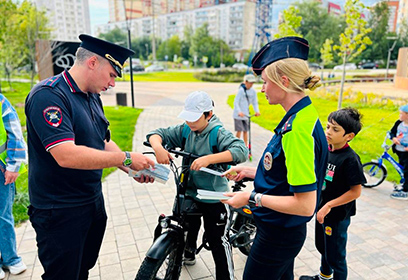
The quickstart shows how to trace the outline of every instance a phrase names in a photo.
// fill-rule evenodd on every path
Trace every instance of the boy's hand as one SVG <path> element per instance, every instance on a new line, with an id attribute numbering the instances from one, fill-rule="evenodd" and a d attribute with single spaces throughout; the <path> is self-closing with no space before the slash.
<path id="1" fill-rule="evenodd" d="M 398 138 L 397 137 L 393 137 L 395 138 L 392 138 L 393 143 L 399 145 L 400 145 L 400 142 Z"/>
<path id="2" fill-rule="evenodd" d="M 173 158 L 169 152 L 165 149 L 162 146 L 161 148 L 157 148 L 155 151 L 156 159 L 158 163 L 163 164 L 169 164 L 170 162 Z"/>
<path id="3" fill-rule="evenodd" d="M 244 117 L 246 115 L 242 112 L 239 112 L 238 115 L 240 117 Z"/>
<path id="4" fill-rule="evenodd" d="M 256 112 L 255 115 L 257 117 L 261 115 L 259 112 Z"/>
<path id="5" fill-rule="evenodd" d="M 200 170 L 201 167 L 206 167 L 211 164 L 211 162 L 209 156 L 203 156 L 199 158 L 195 160 L 194 160 L 190 167 L 191 170 L 195 170 L 196 171 Z"/>
<path id="6" fill-rule="evenodd" d="M 248 192 L 236 192 L 232 193 L 224 193 L 225 196 L 232 197 L 231 199 L 227 200 L 221 200 L 221 202 L 229 205 L 233 207 L 234 208 L 238 208 L 243 207 L 243 206 L 248 204 L 249 202 L 250 193 Z"/>
<path id="7" fill-rule="evenodd" d="M 328 215 L 331 210 L 331 208 L 330 206 L 326 204 L 327 205 L 325 205 L 318 211 L 316 215 L 317 221 L 321 224 L 323 224 L 324 220 L 324 218 Z"/>

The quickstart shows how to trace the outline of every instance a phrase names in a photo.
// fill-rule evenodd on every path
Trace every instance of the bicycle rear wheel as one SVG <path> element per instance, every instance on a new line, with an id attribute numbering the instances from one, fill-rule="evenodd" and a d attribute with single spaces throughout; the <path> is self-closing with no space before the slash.
<path id="1" fill-rule="evenodd" d="M 142 263 L 136 276 L 135 280 L 172 280 L 179 279 L 180 274 L 181 270 L 181 256 L 179 251 L 180 249 L 177 243 L 170 243 L 168 247 L 166 248 L 164 256 L 160 259 L 153 259 L 147 256 L 145 258 Z M 180 258 L 180 260 L 177 259 Z"/>
<path id="2" fill-rule="evenodd" d="M 256 234 L 256 226 L 254 220 L 247 217 L 241 216 L 243 215 L 238 214 L 234 223 L 233 228 L 236 232 L 241 232 L 240 236 L 236 238 L 233 245 L 239 249 L 242 253 L 248 256 L 251 249 L 253 240 Z"/>
<path id="3" fill-rule="evenodd" d="M 384 181 L 387 176 L 387 171 L 385 167 L 374 162 L 370 162 L 363 164 L 363 169 L 365 177 L 367 182 L 363 184 L 362 185 L 367 188 L 371 188 L 375 187 L 379 185 Z"/>

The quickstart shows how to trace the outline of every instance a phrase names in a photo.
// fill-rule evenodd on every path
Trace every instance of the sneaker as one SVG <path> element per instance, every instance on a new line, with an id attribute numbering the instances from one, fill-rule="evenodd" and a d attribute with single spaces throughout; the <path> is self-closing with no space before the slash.
<path id="1" fill-rule="evenodd" d="M 390 198 L 401 200 L 408 200 L 408 192 L 402 191 L 398 191 L 400 192 L 393 192 L 390 196 L 392 197 Z"/>
<path id="2" fill-rule="evenodd" d="M 16 275 L 21 273 L 25 271 L 27 268 L 23 261 L 20 261 L 20 262 L 14 265 L 8 266 L 2 266 L 5 268 L 9 270 L 10 274 Z"/>
<path id="3" fill-rule="evenodd" d="M 194 265 L 196 262 L 195 255 L 196 254 L 186 250 L 184 253 L 183 262 L 184 265 Z"/>
<path id="4" fill-rule="evenodd" d="M 1 267 L 0 270 L 0 279 L 4 279 L 6 277 L 5 273 L 2 269 Z"/>

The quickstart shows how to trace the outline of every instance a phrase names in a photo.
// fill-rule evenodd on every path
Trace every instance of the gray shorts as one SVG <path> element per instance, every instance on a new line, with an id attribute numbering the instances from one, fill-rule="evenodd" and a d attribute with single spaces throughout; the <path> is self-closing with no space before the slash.
<path id="1" fill-rule="evenodd" d="M 242 120 L 234 119 L 234 123 L 235 131 L 248 131 L 249 129 L 249 121 L 247 120 Z"/>

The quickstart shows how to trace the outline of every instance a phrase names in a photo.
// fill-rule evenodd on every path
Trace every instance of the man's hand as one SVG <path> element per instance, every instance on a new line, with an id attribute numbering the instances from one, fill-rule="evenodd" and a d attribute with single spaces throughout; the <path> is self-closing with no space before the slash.
<path id="1" fill-rule="evenodd" d="M 139 171 L 150 167 L 155 165 L 155 162 L 151 159 L 144 155 L 140 153 L 138 153 L 132 152 L 131 154 L 130 152 L 132 159 L 132 164 L 130 167 L 131 169 Z"/>
<path id="2" fill-rule="evenodd" d="M 8 171 L 6 170 L 4 174 L 5 180 L 5 185 L 7 185 L 15 182 L 17 178 L 19 175 L 19 173 L 18 172 L 14 172 Z"/>
<path id="3" fill-rule="evenodd" d="M 140 183 L 153 183 L 154 181 L 154 177 L 150 177 L 142 174 L 140 177 L 134 177 L 134 180 Z"/>

